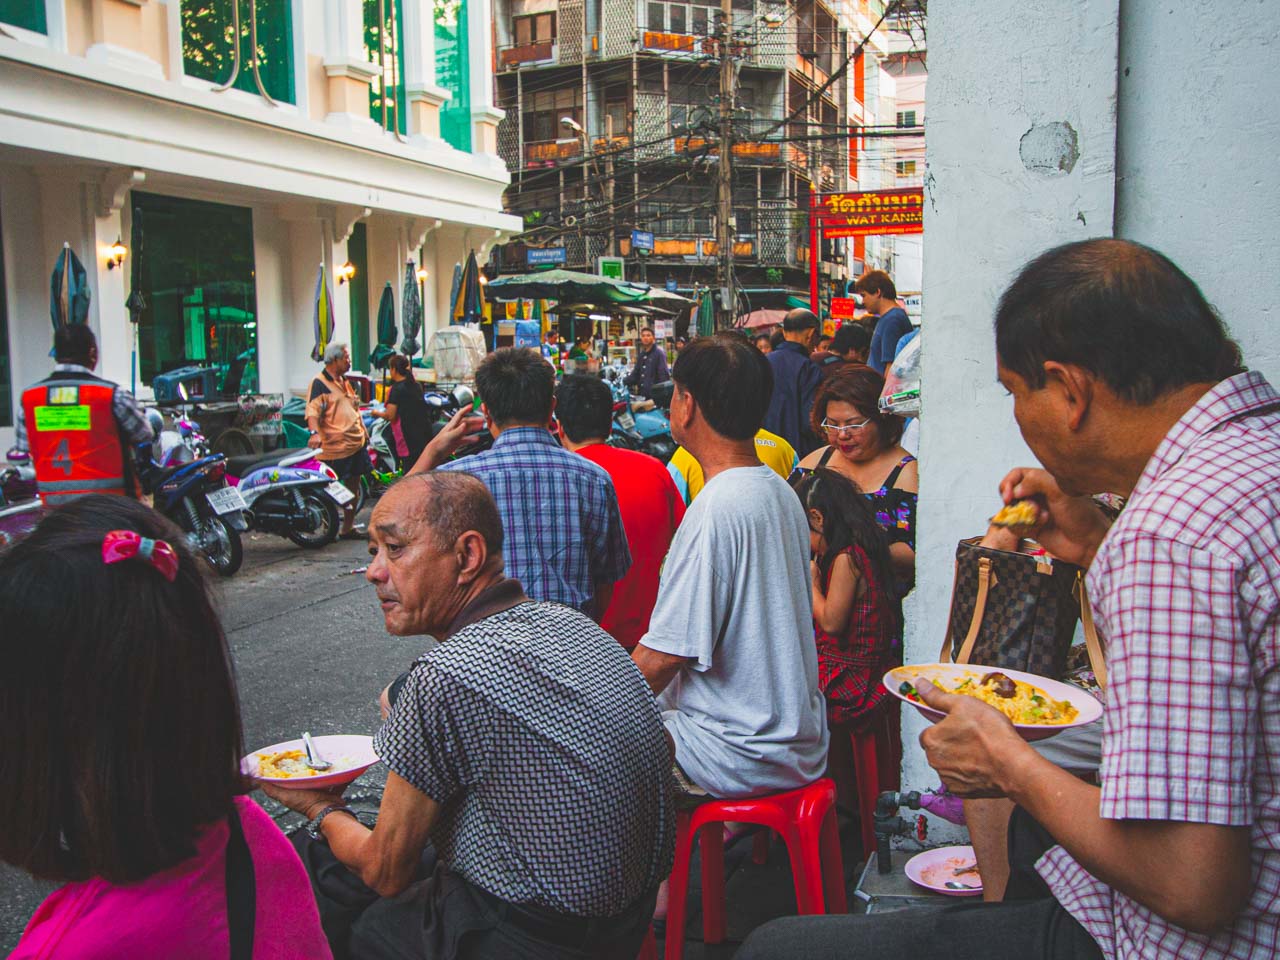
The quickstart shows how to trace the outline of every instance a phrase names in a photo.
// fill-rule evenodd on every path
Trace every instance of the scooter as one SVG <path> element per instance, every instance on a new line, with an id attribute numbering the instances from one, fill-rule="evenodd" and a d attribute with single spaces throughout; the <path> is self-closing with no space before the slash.
<path id="1" fill-rule="evenodd" d="M 38 495 L 34 469 L 30 464 L 29 456 L 14 449 L 9 451 L 6 465 L 0 468 L 0 550 L 30 534 L 43 516 L 43 507 Z"/>
<path id="2" fill-rule="evenodd" d="M 283 536 L 304 549 L 319 549 L 336 539 L 340 525 L 338 509 L 356 496 L 337 480 L 337 473 L 317 459 L 309 447 L 297 450 L 279 451 L 263 456 L 253 455 L 231 458 L 228 462 L 231 480 L 251 510 L 252 529 Z"/>
<path id="3" fill-rule="evenodd" d="M 640 401 L 633 401 L 626 387 L 621 381 L 621 377 L 607 376 L 614 400 L 613 411 L 613 428 L 608 443 L 615 446 L 640 451 L 656 458 L 665 463 L 671 459 L 677 446 L 671 436 L 670 423 L 665 413 L 655 405 L 652 409 L 636 411 L 635 406 Z"/>
<path id="4" fill-rule="evenodd" d="M 141 444 L 138 449 L 148 460 L 151 468 L 142 470 L 144 484 L 153 491 L 154 508 L 173 521 L 186 532 L 191 547 L 203 554 L 220 576 L 229 577 L 240 568 L 243 558 L 243 547 L 240 533 L 247 529 L 246 517 L 247 505 L 236 488 L 227 484 L 225 456 L 217 454 L 187 461 L 187 455 L 180 452 L 166 457 L 177 462 L 165 467 L 150 458 L 151 444 Z"/>

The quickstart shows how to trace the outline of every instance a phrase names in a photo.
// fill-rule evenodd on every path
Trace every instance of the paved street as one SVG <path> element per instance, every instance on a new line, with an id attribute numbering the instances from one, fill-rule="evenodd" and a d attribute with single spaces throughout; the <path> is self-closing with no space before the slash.
<path id="1" fill-rule="evenodd" d="M 371 588 L 362 577 L 368 554 L 364 542 L 339 541 L 317 552 L 305 552 L 280 537 L 256 533 L 246 540 L 245 565 L 235 578 L 217 585 L 221 612 L 236 663 L 247 747 L 252 749 L 297 736 L 304 728 L 316 733 L 374 733 L 379 723 L 376 694 L 424 649 L 423 639 L 388 637 Z M 748 840 L 736 844 L 728 856 L 728 929 L 730 943 L 718 948 L 702 948 L 700 912 L 690 909 L 688 959 L 729 957 L 748 931 L 768 919 L 795 911 L 785 850 L 777 842 L 766 866 L 751 865 Z M 12 949 L 32 912 L 49 889 L 0 864 L 0 953 Z M 377 765 L 348 792 L 371 806 L 386 775 Z M 290 831 L 300 819 L 258 793 L 254 796 Z M 854 863 L 846 863 L 846 875 L 853 875 Z"/>

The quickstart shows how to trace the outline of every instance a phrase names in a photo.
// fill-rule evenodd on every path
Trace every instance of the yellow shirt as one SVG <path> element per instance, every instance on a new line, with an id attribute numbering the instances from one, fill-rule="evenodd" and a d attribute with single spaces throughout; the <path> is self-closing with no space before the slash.
<path id="1" fill-rule="evenodd" d="M 799 462 L 796 451 L 785 439 L 762 429 L 755 436 L 756 453 L 761 461 L 784 479 L 788 478 Z M 668 464 L 668 470 L 687 505 L 691 503 L 704 486 L 705 482 L 701 466 L 685 448 L 679 446 Z"/>

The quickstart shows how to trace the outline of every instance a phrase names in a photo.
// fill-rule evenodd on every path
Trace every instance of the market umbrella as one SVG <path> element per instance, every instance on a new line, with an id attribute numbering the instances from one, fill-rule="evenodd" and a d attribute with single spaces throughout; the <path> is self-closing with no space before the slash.
<path id="1" fill-rule="evenodd" d="M 315 335 L 315 345 L 310 357 L 317 362 L 322 361 L 324 352 L 332 338 L 334 327 L 332 295 L 323 263 L 319 267 L 316 287 L 313 314 L 313 324 Z"/>
<path id="2" fill-rule="evenodd" d="M 395 354 L 396 325 L 394 295 L 391 283 L 386 281 L 380 300 L 377 317 L 377 329 L 378 343 L 369 358 L 369 365 L 375 369 L 385 369 L 389 358 Z"/>
<path id="3" fill-rule="evenodd" d="M 406 262 L 402 311 L 402 325 L 404 337 L 400 345 L 400 351 L 410 358 L 421 349 L 416 339 L 422 328 L 423 312 L 419 293 L 414 260 L 410 259 Z"/>
<path id="4" fill-rule="evenodd" d="M 65 242 L 58 256 L 51 277 L 50 315 L 55 333 L 64 323 L 86 323 L 91 297 L 86 271 L 82 263 Z M 52 348 L 49 355 L 53 356 Z"/>
<path id="5" fill-rule="evenodd" d="M 702 294 L 697 316 L 697 331 L 699 336 L 711 336 L 714 332 L 714 319 L 715 315 L 711 291 L 706 289 Z"/>
<path id="6" fill-rule="evenodd" d="M 461 282 L 463 269 L 461 263 L 455 263 L 452 275 L 451 285 L 449 299 L 450 309 L 456 303 Z M 452 319 L 452 312 L 450 323 L 457 322 Z"/>
<path id="7" fill-rule="evenodd" d="M 627 303 L 645 299 L 650 286 L 586 273 L 556 269 L 536 273 L 503 277 L 489 283 L 490 294 L 504 299 L 527 298 L 552 298 L 563 301 L 599 304 L 612 303 Z"/>
<path id="8" fill-rule="evenodd" d="M 470 251 L 463 269 L 452 304 L 451 317 L 453 323 L 480 323 L 484 321 L 484 296 L 481 289 L 479 268 L 474 251 Z M 511 294 L 509 298 L 513 299 L 519 294 Z"/>
<path id="9" fill-rule="evenodd" d="M 142 259 L 146 233 L 144 225 L 143 209 L 135 207 L 133 211 L 133 227 L 134 241 L 130 267 L 130 292 L 125 304 L 132 325 L 131 336 L 131 377 L 130 392 L 136 394 L 137 386 L 138 332 L 142 314 L 147 309 L 147 301 L 142 289 Z"/>

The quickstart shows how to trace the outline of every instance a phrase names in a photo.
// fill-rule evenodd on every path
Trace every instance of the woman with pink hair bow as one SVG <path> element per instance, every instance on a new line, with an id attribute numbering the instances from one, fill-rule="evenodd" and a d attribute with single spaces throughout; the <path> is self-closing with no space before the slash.
<path id="1" fill-rule="evenodd" d="M 178 527 L 137 501 L 117 496 L 87 496 L 52 511 L 31 534 L 0 557 L 0 749 L 6 787 L 0 791 L 0 859 L 42 879 L 64 882 L 35 911 L 11 959 L 181 956 L 185 960 L 329 958 L 308 878 L 290 843 L 267 814 L 245 795 L 250 788 L 240 774 L 241 723 L 228 646 L 199 566 Z"/>

